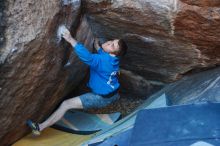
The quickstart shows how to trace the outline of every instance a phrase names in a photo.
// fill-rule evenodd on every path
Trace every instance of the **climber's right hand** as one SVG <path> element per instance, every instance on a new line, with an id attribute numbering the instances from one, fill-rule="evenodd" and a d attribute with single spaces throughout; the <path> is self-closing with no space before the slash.
<path id="1" fill-rule="evenodd" d="M 67 29 L 63 32 L 62 33 L 62 37 L 68 42 L 70 42 L 72 38 L 72 37 L 68 29 Z"/>
<path id="2" fill-rule="evenodd" d="M 71 35 L 69 30 L 67 29 L 65 29 L 62 34 L 62 37 L 74 47 L 75 46 L 77 42 Z"/>

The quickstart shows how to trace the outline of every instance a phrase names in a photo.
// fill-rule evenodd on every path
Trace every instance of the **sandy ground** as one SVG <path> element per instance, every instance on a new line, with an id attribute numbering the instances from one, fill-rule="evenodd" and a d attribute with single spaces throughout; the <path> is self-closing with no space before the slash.
<path id="1" fill-rule="evenodd" d="M 119 100 L 104 108 L 100 109 L 92 109 L 87 111 L 90 113 L 108 113 L 117 112 L 121 112 L 122 116 L 123 117 L 129 114 L 133 111 L 140 105 L 142 104 L 144 100 L 147 100 L 145 99 L 136 97 L 132 97 L 124 94 L 120 94 L 121 96 Z"/>

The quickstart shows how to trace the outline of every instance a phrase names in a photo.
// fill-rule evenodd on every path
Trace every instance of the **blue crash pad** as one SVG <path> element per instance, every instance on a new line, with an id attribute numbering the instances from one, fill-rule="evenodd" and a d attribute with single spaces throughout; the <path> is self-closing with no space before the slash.
<path id="1" fill-rule="evenodd" d="M 202 143 L 206 143 L 207 146 L 220 146 L 220 103 L 204 103 L 202 104 L 196 104 L 177 106 L 153 109 L 142 110 L 138 113 L 130 141 L 130 146 L 191 146 L 189 145 L 195 146 L 199 146 L 198 142 Z"/>
<path id="2" fill-rule="evenodd" d="M 155 108 L 166 107 L 167 105 L 166 95 L 164 94 L 160 94 L 158 95 L 154 95 L 156 96 L 147 100 L 139 107 L 132 113 L 124 118 L 115 123 L 111 126 L 110 127 L 95 134 L 95 136 L 90 140 L 84 143 L 83 146 L 88 146 L 86 145 L 93 146 L 97 146 L 97 144 L 99 144 L 103 142 L 103 140 L 107 141 L 109 138 L 116 137 L 114 140 L 117 144 L 117 140 L 119 140 L 120 143 L 121 141 L 122 140 L 117 138 L 119 136 L 119 134 L 133 127 L 133 126 L 135 122 L 136 115 L 139 110 L 144 109 Z M 108 146 L 107 144 L 106 146 Z M 110 146 L 112 146 L 111 144 Z"/>
<path id="3" fill-rule="evenodd" d="M 90 114 L 74 110 L 69 110 L 69 111 L 65 113 L 64 117 L 56 123 L 52 127 L 57 129 L 60 130 L 72 133 L 79 134 L 90 134 L 106 128 L 113 124 L 115 122 L 119 119 L 121 114 L 119 112 L 110 114 Z"/>
<path id="4" fill-rule="evenodd" d="M 132 128 L 129 129 L 125 131 L 121 132 L 118 134 L 105 140 L 105 141 L 94 144 L 90 144 L 89 146 L 128 146 L 129 144 L 129 140 L 132 132 Z"/>

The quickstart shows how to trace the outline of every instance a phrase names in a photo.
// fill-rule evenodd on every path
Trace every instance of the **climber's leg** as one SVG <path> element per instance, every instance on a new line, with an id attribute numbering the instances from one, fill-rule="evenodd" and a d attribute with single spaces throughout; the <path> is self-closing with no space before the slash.
<path id="1" fill-rule="evenodd" d="M 78 95 L 77 97 L 76 97 L 69 99 L 66 100 L 62 102 L 62 103 L 59 107 L 47 120 L 42 123 L 38 124 L 39 123 L 35 123 L 30 120 L 27 121 L 28 126 L 31 128 L 34 135 L 40 135 L 40 131 L 41 131 L 48 127 L 52 125 L 62 118 L 66 111 L 68 111 L 70 109 L 83 109 L 82 103 Z"/>
<path id="2" fill-rule="evenodd" d="M 63 101 L 59 108 L 45 121 L 43 123 L 39 124 L 39 130 L 41 131 L 47 127 L 51 126 L 52 125 L 62 118 L 66 111 L 68 111 L 70 109 L 83 109 L 82 103 L 79 97 L 76 97 Z"/>

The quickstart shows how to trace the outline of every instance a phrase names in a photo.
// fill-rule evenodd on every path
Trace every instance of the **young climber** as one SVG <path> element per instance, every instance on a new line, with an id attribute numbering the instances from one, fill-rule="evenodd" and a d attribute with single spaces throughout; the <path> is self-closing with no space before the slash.
<path id="1" fill-rule="evenodd" d="M 119 99 L 118 89 L 120 85 L 118 81 L 117 74 L 119 70 L 119 65 L 120 57 L 126 55 L 127 46 L 125 42 L 121 39 L 117 39 L 105 42 L 100 47 L 96 38 L 93 46 L 97 49 L 97 53 L 91 54 L 84 46 L 84 45 L 78 42 L 71 36 L 70 32 L 66 29 L 63 33 L 63 37 L 66 41 L 70 43 L 74 49 L 75 52 L 82 61 L 89 66 L 90 70 L 90 79 L 87 85 L 91 90 L 91 92 L 75 97 L 66 100 L 62 102 L 62 103 L 59 107 L 47 120 L 42 123 L 36 123 L 29 120 L 27 121 L 27 125 L 31 128 L 34 135 L 40 135 L 40 132 L 46 128 L 52 125 L 62 118 L 66 111 L 70 109 L 81 109 L 100 108 L 104 107 Z"/>

